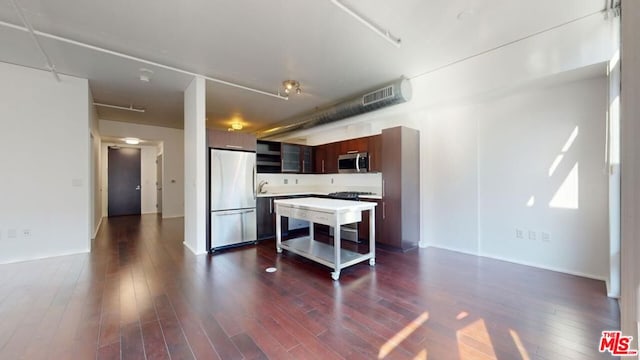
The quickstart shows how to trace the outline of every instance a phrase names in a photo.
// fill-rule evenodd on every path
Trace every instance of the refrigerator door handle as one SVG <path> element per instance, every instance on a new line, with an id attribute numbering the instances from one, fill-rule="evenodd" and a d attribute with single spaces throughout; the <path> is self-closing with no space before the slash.
<path id="1" fill-rule="evenodd" d="M 253 197 L 255 201 L 257 198 L 257 187 L 256 189 L 257 172 L 256 165 L 254 165 L 253 168 Z"/>
<path id="2" fill-rule="evenodd" d="M 255 211 L 256 210 L 250 209 L 252 210 L 240 211 L 235 211 L 221 212 L 220 211 L 212 212 L 217 216 L 228 216 L 242 214 L 251 213 Z"/>

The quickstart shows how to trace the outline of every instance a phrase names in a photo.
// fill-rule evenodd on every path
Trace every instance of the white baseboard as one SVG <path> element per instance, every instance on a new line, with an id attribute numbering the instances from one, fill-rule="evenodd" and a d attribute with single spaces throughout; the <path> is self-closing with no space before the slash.
<path id="1" fill-rule="evenodd" d="M 92 235 L 92 240 L 96 238 L 102 223 L 103 219 L 103 217 L 100 217 L 100 219 L 95 229 L 94 230 L 93 237 Z"/>
<path id="2" fill-rule="evenodd" d="M 38 260 L 51 258 L 56 257 L 74 255 L 89 253 L 90 249 L 85 248 L 81 249 L 73 250 L 49 254 L 37 254 L 33 256 L 23 257 L 18 257 L 13 259 L 5 260 L 0 261 L 0 264 L 8 264 Z"/>
<path id="3" fill-rule="evenodd" d="M 207 254 L 207 252 L 206 251 L 198 252 L 193 249 L 188 243 L 183 241 L 183 245 L 196 256 L 199 255 Z"/>
<path id="4" fill-rule="evenodd" d="M 577 276 L 598 280 L 606 282 L 607 281 L 606 277 L 597 276 L 597 275 L 585 273 L 557 267 L 549 266 L 531 262 L 521 261 L 514 260 L 488 254 L 482 254 L 481 256 L 488 258 L 509 262 L 538 268 L 567 274 Z"/>
<path id="5" fill-rule="evenodd" d="M 438 245 L 428 244 L 425 246 L 426 248 L 431 247 L 445 250 L 457 252 L 469 255 L 477 256 L 481 256 L 477 253 L 466 250 L 450 247 Z"/>
<path id="6" fill-rule="evenodd" d="M 558 272 L 571 275 L 583 277 L 597 280 L 607 282 L 607 278 L 591 274 L 555 267 L 540 264 L 532 262 L 521 261 L 485 253 L 475 253 L 465 250 L 458 249 L 445 247 L 443 246 L 430 245 L 427 247 L 433 247 L 462 253 L 476 256 L 498 260 L 512 263 L 527 266 L 533 267 L 546 270 Z"/>
<path id="7" fill-rule="evenodd" d="M 162 217 L 163 219 L 180 218 L 185 216 L 183 215 L 169 215 L 165 216 L 163 213 Z"/>

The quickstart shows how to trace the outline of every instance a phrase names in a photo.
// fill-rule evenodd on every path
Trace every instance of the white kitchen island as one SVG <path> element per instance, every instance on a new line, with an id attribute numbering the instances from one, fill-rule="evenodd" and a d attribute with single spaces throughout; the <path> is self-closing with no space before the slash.
<path id="1" fill-rule="evenodd" d="M 307 198 L 299 198 L 278 200 L 274 200 L 276 215 L 276 249 L 279 254 L 284 249 L 329 267 L 335 270 L 330 274 L 333 280 L 339 279 L 341 269 L 368 260 L 370 266 L 375 266 L 375 209 L 376 203 L 309 197 Z M 369 210 L 369 226 L 370 230 L 369 249 L 368 253 L 363 254 L 341 248 L 340 229 L 341 225 L 360 222 L 362 218 L 362 212 Z M 282 237 L 281 220 L 283 216 L 291 218 L 295 218 L 309 221 L 309 235 L 283 241 Z M 314 240 L 314 222 L 334 227 L 334 246 Z"/>

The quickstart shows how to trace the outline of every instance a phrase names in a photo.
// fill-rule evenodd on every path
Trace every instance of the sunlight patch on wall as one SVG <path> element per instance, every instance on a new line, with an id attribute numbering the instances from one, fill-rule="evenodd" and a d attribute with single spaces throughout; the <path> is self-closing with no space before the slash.
<path id="1" fill-rule="evenodd" d="M 617 49 L 616 51 L 609 62 L 608 71 L 615 68 L 618 64 L 620 60 L 620 49 Z"/>
<path id="2" fill-rule="evenodd" d="M 564 156 L 565 155 L 561 154 L 556 157 L 551 166 L 548 173 L 549 177 L 551 177 L 554 173 L 558 166 L 561 162 Z"/>
<path id="3" fill-rule="evenodd" d="M 562 149 L 562 153 L 565 153 L 570 149 L 574 142 L 578 134 L 579 129 L 578 126 L 576 126 L 565 144 Z"/>
<path id="4" fill-rule="evenodd" d="M 579 168 L 578 163 L 576 163 L 554 195 L 549 204 L 549 208 L 578 209 L 579 207 Z"/>
<path id="5" fill-rule="evenodd" d="M 609 150 L 610 151 L 609 160 L 611 165 L 616 165 L 620 164 L 620 112 L 619 108 L 620 97 L 616 96 L 613 100 L 610 105 L 609 112 L 610 126 L 609 133 L 609 139 L 610 143 Z"/>
<path id="6" fill-rule="evenodd" d="M 574 143 L 578 135 L 580 127 L 576 126 L 565 143 L 561 150 L 561 153 L 555 158 L 550 167 L 548 173 L 549 177 L 553 176 L 556 170 L 564 158 L 564 154 L 568 152 Z"/>
<path id="7" fill-rule="evenodd" d="M 531 196 L 527 202 L 526 205 L 528 207 L 533 207 L 535 203 L 535 196 Z"/>

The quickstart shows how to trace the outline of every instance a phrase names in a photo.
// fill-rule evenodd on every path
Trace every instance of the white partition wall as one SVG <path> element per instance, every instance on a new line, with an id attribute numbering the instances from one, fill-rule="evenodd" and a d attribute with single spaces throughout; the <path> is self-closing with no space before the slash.
<path id="1" fill-rule="evenodd" d="M 185 198 L 184 245 L 196 254 L 206 253 L 206 203 L 207 199 L 206 188 L 206 139 L 205 118 L 206 114 L 205 79 L 197 77 L 191 83 L 184 92 L 184 131 L 185 179 L 184 194 Z"/>
<path id="2" fill-rule="evenodd" d="M 621 325 L 622 331 L 625 335 L 634 337 L 631 349 L 638 349 L 638 322 L 640 318 L 639 310 L 640 268 L 639 254 L 640 248 L 640 146 L 640 79 L 640 44 L 637 39 L 637 35 L 640 30 L 640 2 L 633 0 L 622 0 L 621 36 L 621 83 L 620 116 L 621 124 L 621 201 L 621 296 L 620 300 L 621 314 Z"/>
<path id="3" fill-rule="evenodd" d="M 90 176 L 90 117 L 88 80 L 63 75 L 58 83 L 49 72 L 0 63 L 0 148 L 0 163 L 2 167 L 0 181 L 0 263 L 34 259 L 90 251 L 91 227 L 90 190 L 93 186 Z"/>

